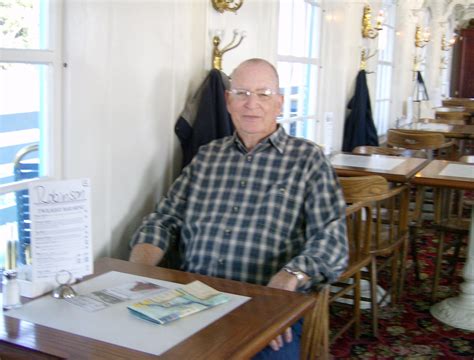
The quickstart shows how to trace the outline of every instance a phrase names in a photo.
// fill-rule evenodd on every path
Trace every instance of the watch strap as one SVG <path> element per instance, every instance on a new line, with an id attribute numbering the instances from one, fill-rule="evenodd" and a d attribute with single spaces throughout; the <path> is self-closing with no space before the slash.
<path id="1" fill-rule="evenodd" d="M 303 272 L 286 267 L 283 267 L 283 270 L 296 277 L 297 279 L 297 286 L 298 288 L 302 286 L 305 279 L 305 275 Z"/>

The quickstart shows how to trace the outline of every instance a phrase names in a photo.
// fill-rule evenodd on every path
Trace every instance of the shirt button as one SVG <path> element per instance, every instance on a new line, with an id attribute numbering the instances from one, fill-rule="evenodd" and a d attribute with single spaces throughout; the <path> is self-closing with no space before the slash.
<path id="1" fill-rule="evenodd" d="M 230 235 L 232 230 L 228 228 L 224 230 L 224 232 L 226 235 Z"/>
<path id="2" fill-rule="evenodd" d="M 241 180 L 240 182 L 240 186 L 243 187 L 245 187 L 247 183 L 245 180 Z"/>
<path id="3" fill-rule="evenodd" d="M 252 155 L 248 155 L 247 157 L 247 161 L 250 162 L 252 161 Z"/>
<path id="4" fill-rule="evenodd" d="M 232 211 L 234 212 L 238 212 L 240 208 L 239 206 L 233 206 Z"/>
<path id="5" fill-rule="evenodd" d="M 223 258 L 219 258 L 218 260 L 218 264 L 220 264 L 220 265 L 224 264 L 225 260 Z"/>

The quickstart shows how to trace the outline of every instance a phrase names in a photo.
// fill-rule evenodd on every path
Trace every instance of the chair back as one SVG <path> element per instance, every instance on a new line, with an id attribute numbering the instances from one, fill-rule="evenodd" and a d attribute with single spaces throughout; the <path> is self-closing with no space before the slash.
<path id="1" fill-rule="evenodd" d="M 435 112 L 435 117 L 436 119 L 440 119 L 456 121 L 463 121 L 465 125 L 469 121 L 471 117 L 471 113 L 469 112 L 437 112 L 439 111 Z"/>
<path id="2" fill-rule="evenodd" d="M 19 249 L 18 259 L 21 264 L 28 264 L 30 260 L 30 253 L 31 233 L 30 224 L 29 201 L 29 194 L 28 190 L 20 190 L 16 192 L 17 214 L 18 227 Z M 34 178 L 39 176 L 39 158 L 32 158 L 31 155 L 38 152 L 39 148 L 38 144 L 32 144 L 20 149 L 16 155 L 14 161 L 14 173 L 15 181 L 19 181 Z"/>
<path id="3" fill-rule="evenodd" d="M 368 176 L 342 177 L 339 178 L 343 191 L 346 203 L 351 204 L 359 202 L 375 201 L 389 191 L 389 186 L 387 180 L 381 176 L 375 175 L 370 175 Z"/>
<path id="4" fill-rule="evenodd" d="M 384 241 L 388 247 L 397 242 L 407 233 L 408 227 L 408 197 L 409 187 L 405 185 L 390 186 L 386 179 L 377 175 L 372 175 L 368 176 L 340 177 L 339 180 L 341 184 L 346 202 L 349 204 L 361 203 L 362 205 L 369 206 L 372 210 L 367 218 L 370 218 L 374 224 L 374 229 L 372 245 L 372 249 L 379 249 Z"/>
<path id="5" fill-rule="evenodd" d="M 438 117 L 438 116 L 434 119 L 429 118 L 425 119 L 420 119 L 420 120 L 425 122 L 426 123 L 449 124 L 447 125 L 467 125 L 469 121 L 468 122 L 469 118 L 468 119 L 460 118 L 452 117 L 454 118 L 444 117 Z"/>
<path id="6" fill-rule="evenodd" d="M 437 133 L 424 133 L 409 131 L 405 131 L 398 129 L 390 129 L 387 134 L 387 145 L 397 148 L 401 148 L 417 150 L 434 150 L 439 149 L 444 147 L 446 142 L 443 134 Z"/>
<path id="7" fill-rule="evenodd" d="M 353 155 L 354 154 L 367 155 L 373 155 L 377 154 L 379 155 L 400 156 L 404 156 L 407 154 L 407 150 L 384 147 L 378 146 L 367 146 L 363 145 L 365 146 L 358 146 L 352 150 Z"/>

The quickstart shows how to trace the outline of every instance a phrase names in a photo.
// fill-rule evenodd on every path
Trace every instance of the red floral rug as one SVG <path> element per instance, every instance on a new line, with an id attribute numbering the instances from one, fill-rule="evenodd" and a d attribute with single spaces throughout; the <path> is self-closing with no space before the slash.
<path id="1" fill-rule="evenodd" d="M 412 266 L 407 278 L 404 295 L 399 304 L 394 306 L 388 305 L 379 309 L 379 338 L 373 338 L 370 325 L 371 319 L 370 310 L 364 310 L 362 317 L 362 335 L 359 340 L 354 339 L 352 330 L 348 331 L 331 346 L 331 355 L 337 359 L 474 359 L 474 332 L 460 330 L 444 324 L 435 319 L 430 313 L 432 277 L 434 270 L 434 258 L 436 251 L 437 237 L 433 230 L 425 230 L 424 234 L 419 240 L 419 260 L 421 269 L 421 280 L 417 281 L 414 275 Z M 463 281 L 460 275 L 464 260 L 458 264 L 454 277 L 446 273 L 442 274 L 438 295 L 438 300 L 457 295 L 459 290 L 459 284 Z M 336 326 L 350 309 L 335 305 L 331 307 L 331 323 Z"/>

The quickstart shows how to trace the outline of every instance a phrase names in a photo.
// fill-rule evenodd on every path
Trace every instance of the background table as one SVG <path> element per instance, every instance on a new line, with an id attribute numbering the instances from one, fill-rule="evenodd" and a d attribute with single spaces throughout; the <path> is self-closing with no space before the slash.
<path id="1" fill-rule="evenodd" d="M 96 262 L 94 276 L 113 270 L 158 279 L 179 283 L 186 283 L 196 280 L 200 280 L 220 291 L 251 297 L 249 301 L 184 341 L 158 358 L 162 359 L 234 359 L 250 358 L 266 346 L 270 341 L 303 316 L 314 304 L 314 298 L 301 294 L 228 280 L 215 278 L 151 266 L 141 265 L 115 259 L 105 258 Z M 152 355 L 42 326 L 9 317 L 6 312 L 0 319 L 0 353 L 7 358 L 24 359 L 55 359 L 60 358 L 83 359 L 99 358 L 103 359 L 132 358 L 149 359 L 158 357 Z M 113 324 L 96 324 L 100 326 L 113 326 Z"/>
<path id="2" fill-rule="evenodd" d="M 407 183 L 410 179 L 414 175 L 430 161 L 426 159 L 420 158 L 401 157 L 382 155 L 360 155 L 340 153 L 331 156 L 330 161 L 338 176 L 352 176 L 375 175 L 379 175 L 392 182 Z M 400 162 L 400 164 L 390 169 L 385 169 L 377 167 L 377 163 L 372 160 L 377 159 L 377 162 L 387 162 L 391 160 L 396 160 Z"/>
<path id="3" fill-rule="evenodd" d="M 449 298 L 431 307 L 431 312 L 434 317 L 447 324 L 457 328 L 474 331 L 474 209 L 472 207 L 467 260 L 463 270 L 463 277 L 465 281 L 461 286 L 461 291 L 459 297 Z M 412 178 L 413 184 L 418 185 L 459 189 L 474 190 L 474 165 L 469 165 L 462 163 L 438 160 L 434 160 Z M 472 173 L 471 177 L 464 177 L 446 176 L 440 174 L 448 164 L 459 164 L 472 167 Z"/>
<path id="4" fill-rule="evenodd" d="M 411 123 L 400 127 L 400 129 L 407 131 L 420 132 L 424 132 L 439 133 L 443 134 L 446 138 L 465 139 L 474 139 L 474 125 L 454 125 L 446 124 L 426 123 L 418 122 L 416 123 Z"/>

